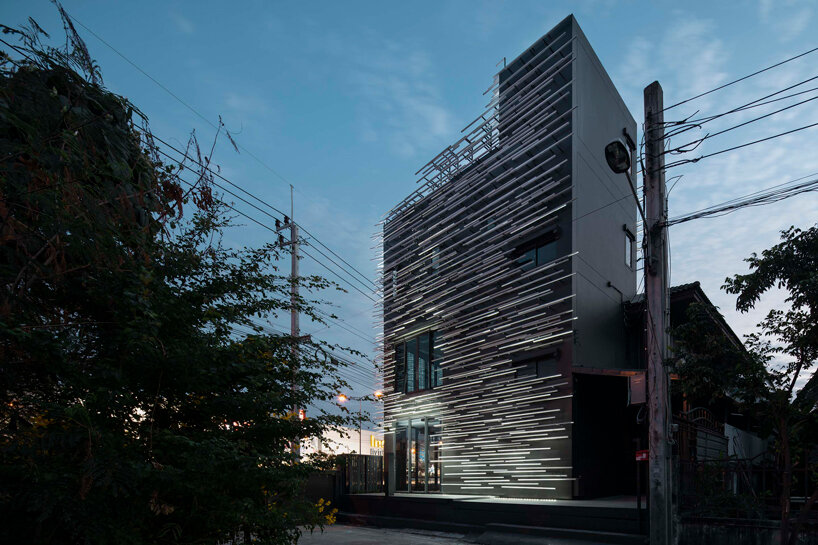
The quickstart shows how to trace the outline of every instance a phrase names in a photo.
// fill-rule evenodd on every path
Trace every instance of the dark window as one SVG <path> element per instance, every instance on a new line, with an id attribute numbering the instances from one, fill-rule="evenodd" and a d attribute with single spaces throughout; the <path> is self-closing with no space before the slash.
<path id="1" fill-rule="evenodd" d="M 414 392 L 416 388 L 416 374 L 417 352 L 417 338 L 414 338 L 406 342 L 406 367 L 407 383 L 406 392 Z"/>
<path id="2" fill-rule="evenodd" d="M 623 227 L 624 232 L 625 246 L 625 263 L 629 268 L 633 268 L 633 257 L 634 253 L 633 248 L 635 237 L 630 231 L 626 224 Z"/>
<path id="3" fill-rule="evenodd" d="M 443 357 L 442 351 L 436 346 L 437 340 L 436 332 L 425 332 L 396 345 L 395 350 L 395 390 L 408 393 L 416 391 L 425 390 L 441 385 L 443 375 L 441 366 Z"/>
<path id="4" fill-rule="evenodd" d="M 555 356 L 536 359 L 527 360 L 518 364 L 516 374 L 517 378 L 538 378 L 553 377 L 559 374 L 557 367 L 557 358 Z"/>
<path id="5" fill-rule="evenodd" d="M 423 334 L 418 337 L 418 374 L 418 390 L 424 390 L 429 388 L 429 365 L 430 361 L 429 354 L 430 343 L 428 334 Z"/>
<path id="6" fill-rule="evenodd" d="M 521 255 L 517 258 L 517 262 L 523 271 L 527 271 L 537 266 L 546 264 L 552 261 L 558 257 L 556 239 L 552 241 L 525 249 Z"/>
<path id="7" fill-rule="evenodd" d="M 441 366 L 443 358 L 443 353 L 438 344 L 438 337 L 437 332 L 431 332 L 430 334 L 432 350 L 431 369 L 431 387 L 442 386 L 442 368 Z"/>
<path id="8" fill-rule="evenodd" d="M 406 376 L 405 353 L 405 343 L 400 343 L 396 345 L 395 360 L 395 391 L 400 391 L 402 392 L 406 390 Z"/>

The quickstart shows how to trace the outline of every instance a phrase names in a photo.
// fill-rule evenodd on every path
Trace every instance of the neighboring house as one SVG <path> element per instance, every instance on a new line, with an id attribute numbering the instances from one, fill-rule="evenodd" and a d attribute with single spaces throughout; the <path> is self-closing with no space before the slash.
<path id="1" fill-rule="evenodd" d="M 383 455 L 383 433 L 364 429 L 360 430 L 356 428 L 342 427 L 337 430 L 328 430 L 321 438 L 315 437 L 302 442 L 301 454 L 306 456 L 315 453 L 323 453 L 331 455 L 354 453 L 368 455 Z"/>
<path id="2" fill-rule="evenodd" d="M 636 208 L 626 176 L 614 174 L 605 162 L 604 147 L 614 139 L 635 140 L 637 125 L 572 15 L 507 64 L 495 77 L 490 108 L 464 131 L 464 138 L 446 149 L 421 170 L 420 188 L 390 211 L 383 224 L 384 270 L 384 426 L 388 490 L 544 498 L 572 498 L 632 490 L 637 408 L 627 405 L 627 376 L 637 374 L 630 359 L 622 305 L 636 293 Z"/>
<path id="3" fill-rule="evenodd" d="M 682 462 L 698 462 L 730 458 L 762 462 L 760 455 L 766 452 L 767 442 L 751 431 L 755 424 L 737 409 L 738 405 L 728 391 L 717 399 L 686 399 L 677 393 L 673 395 L 672 409 L 676 427 L 674 452 Z M 718 333 L 725 344 L 744 350 L 742 342 L 713 305 L 702 289 L 699 281 L 671 287 L 669 293 L 671 328 L 677 328 L 687 322 L 690 305 L 698 304 L 713 311 L 707 313 L 710 330 Z M 645 368 L 645 310 L 644 295 L 640 295 L 625 304 L 625 318 L 629 341 L 629 356 L 638 368 Z M 722 361 L 714 363 L 717 372 L 732 373 L 736 362 Z"/>

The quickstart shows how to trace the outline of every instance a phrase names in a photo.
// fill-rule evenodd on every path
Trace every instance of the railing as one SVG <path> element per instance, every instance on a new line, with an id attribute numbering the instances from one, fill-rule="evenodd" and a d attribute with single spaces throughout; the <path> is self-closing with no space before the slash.
<path id="1" fill-rule="evenodd" d="M 384 492 L 383 456 L 348 454 L 337 457 L 344 494 L 352 494 Z"/>
<path id="2" fill-rule="evenodd" d="M 682 514 L 689 516 L 778 520 L 780 517 L 781 476 L 777 468 L 769 464 L 754 464 L 753 460 L 726 459 L 703 461 L 680 461 L 678 468 L 679 503 Z M 790 490 L 791 510 L 794 516 L 817 487 L 814 468 L 801 466 L 793 469 L 792 482 Z M 813 512 L 810 519 L 818 521 L 818 512 Z"/>

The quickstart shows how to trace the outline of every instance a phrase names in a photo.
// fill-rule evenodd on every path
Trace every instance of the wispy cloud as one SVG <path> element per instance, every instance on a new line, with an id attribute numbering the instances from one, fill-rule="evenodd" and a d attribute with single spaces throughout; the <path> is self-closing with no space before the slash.
<path id="1" fill-rule="evenodd" d="M 392 153 L 405 158 L 428 152 L 443 144 L 454 131 L 453 119 L 438 87 L 437 75 L 429 54 L 421 48 L 408 44 L 391 41 L 383 41 L 365 54 L 357 55 L 353 52 L 348 56 L 353 64 L 349 77 L 351 90 L 362 103 L 357 113 L 359 126 L 359 137 L 368 142 L 382 142 Z"/>
<path id="2" fill-rule="evenodd" d="M 799 36 L 803 31 L 807 29 L 812 19 L 814 3 L 806 0 L 760 0 L 758 9 L 761 22 L 770 25 L 784 42 L 793 40 Z"/>
<path id="3" fill-rule="evenodd" d="M 808 194 L 772 205 L 747 209 L 719 218 L 698 220 L 670 228 L 672 284 L 700 281 L 705 291 L 740 335 L 750 333 L 770 309 L 785 306 L 784 292 L 774 290 L 766 295 L 752 312 L 742 314 L 735 311 L 735 298 L 721 290 L 725 277 L 747 271 L 746 257 L 778 243 L 780 231 L 792 225 L 810 227 L 818 216 L 818 196 Z M 657 47 L 649 47 L 648 36 L 635 37 L 622 63 L 614 73 L 628 106 L 641 118 L 642 88 L 655 78 L 664 86 L 666 105 L 701 93 L 755 69 L 770 65 L 784 57 L 773 51 L 749 67 L 735 68 L 732 51 L 725 37 L 716 38 L 714 22 L 683 14 L 682 23 L 663 35 Z M 675 216 L 797 178 L 818 172 L 818 158 L 813 150 L 818 130 L 797 133 L 726 153 L 668 171 L 668 175 L 685 174 L 669 197 L 670 217 Z M 813 75 L 813 60 L 805 58 L 803 62 L 796 62 L 666 112 L 666 121 L 685 118 L 700 109 L 699 115 L 718 113 L 751 101 Z M 694 152 L 681 156 L 668 156 L 668 160 L 696 157 L 769 136 L 818 121 L 818 103 L 811 103 L 729 132 L 706 141 Z M 799 100 L 791 100 L 731 115 L 673 139 L 671 146 L 679 145 L 757 117 Z M 770 25 L 788 25 L 794 33 L 798 25 L 789 20 L 802 7 L 788 1 L 783 13 L 779 13 L 779 5 L 762 2 L 758 10 Z"/>
<path id="4" fill-rule="evenodd" d="M 170 15 L 171 19 L 176 26 L 178 30 L 184 34 L 188 35 L 192 35 L 195 31 L 195 26 L 191 20 L 176 13 Z"/>

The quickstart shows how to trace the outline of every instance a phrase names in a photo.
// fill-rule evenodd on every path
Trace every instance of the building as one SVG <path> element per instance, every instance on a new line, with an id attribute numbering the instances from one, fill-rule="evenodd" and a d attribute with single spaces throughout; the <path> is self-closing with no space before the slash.
<path id="1" fill-rule="evenodd" d="M 419 188 L 389 212 L 383 224 L 384 402 L 385 461 L 389 490 L 541 498 L 570 498 L 604 494 L 600 482 L 621 482 L 620 467 L 632 467 L 633 441 L 637 436 L 635 410 L 608 390 L 608 380 L 634 374 L 622 306 L 636 294 L 636 208 L 626 176 L 614 174 L 605 163 L 604 147 L 617 138 L 633 143 L 637 126 L 573 16 L 569 16 L 496 74 L 488 110 L 464 130 L 465 135 L 422 168 Z M 621 456 L 611 454 L 622 445 Z"/>
<path id="2" fill-rule="evenodd" d="M 320 437 L 314 437 L 302 442 L 300 454 L 307 456 L 317 453 L 323 453 L 329 455 L 349 454 L 353 453 L 358 454 L 383 456 L 383 435 L 379 432 L 359 428 L 341 427 L 336 429 L 328 430 Z"/>

